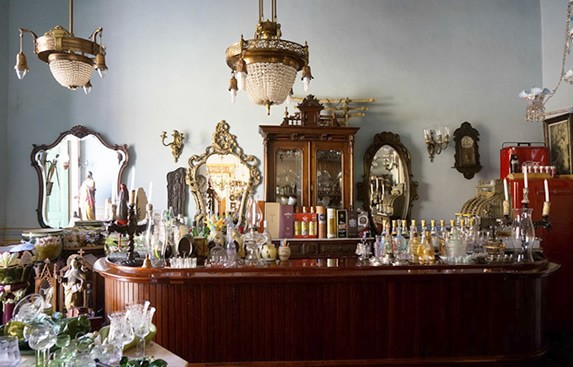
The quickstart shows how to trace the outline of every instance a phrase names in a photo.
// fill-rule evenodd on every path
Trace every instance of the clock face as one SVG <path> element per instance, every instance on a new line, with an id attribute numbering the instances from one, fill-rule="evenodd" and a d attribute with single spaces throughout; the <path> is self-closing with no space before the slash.
<path id="1" fill-rule="evenodd" d="M 468 136 L 464 136 L 461 140 L 461 146 L 464 148 L 470 148 L 472 147 L 474 143 L 474 139 L 472 137 Z"/>

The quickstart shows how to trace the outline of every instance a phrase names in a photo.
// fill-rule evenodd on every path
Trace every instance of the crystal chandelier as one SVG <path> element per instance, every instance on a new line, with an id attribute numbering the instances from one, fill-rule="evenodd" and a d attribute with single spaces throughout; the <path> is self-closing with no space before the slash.
<path id="1" fill-rule="evenodd" d="M 302 79 L 305 91 L 308 91 L 310 82 L 313 78 L 308 64 L 309 56 L 307 43 L 303 46 L 297 43 L 281 39 L 281 25 L 277 23 L 276 8 L 276 0 L 272 0 L 272 15 L 271 20 L 264 20 L 263 11 L 263 0 L 259 0 L 259 22 L 253 39 L 245 40 L 242 35 L 240 41 L 229 46 L 226 50 L 226 63 L 232 69 L 229 89 L 233 103 L 238 90 L 246 90 L 251 101 L 259 105 L 265 105 L 269 114 L 271 105 L 283 103 L 292 93 L 292 88 L 298 71 L 302 70 Z"/>
<path id="2" fill-rule="evenodd" d="M 34 42 L 34 52 L 40 60 L 48 63 L 51 73 L 59 84 L 71 90 L 82 88 L 87 95 L 91 90 L 91 78 L 94 68 L 98 71 L 99 76 L 103 78 L 107 69 L 105 61 L 105 48 L 102 44 L 102 28 L 96 29 L 88 39 L 76 38 L 73 33 L 73 0 L 69 0 L 69 31 L 61 26 L 56 26 L 39 38 L 33 31 L 23 28 L 19 28 L 20 46 L 20 51 L 17 55 L 15 69 L 19 79 L 23 79 L 29 70 L 26 57 L 23 51 L 23 34 L 28 33 L 32 35 Z M 99 38 L 99 43 L 95 40 Z"/>
<path id="3" fill-rule="evenodd" d="M 547 116 L 561 113 L 570 112 L 571 108 L 556 111 L 546 112 L 545 105 L 550 98 L 554 96 L 563 81 L 573 84 L 573 68 L 566 71 L 565 67 L 567 59 L 573 47 L 573 29 L 571 24 L 573 11 L 573 0 L 569 0 L 567 9 L 564 41 L 560 75 L 558 82 L 553 90 L 546 88 L 535 87 L 521 91 L 518 96 L 525 100 L 527 104 L 525 120 L 529 122 L 542 122 Z"/>

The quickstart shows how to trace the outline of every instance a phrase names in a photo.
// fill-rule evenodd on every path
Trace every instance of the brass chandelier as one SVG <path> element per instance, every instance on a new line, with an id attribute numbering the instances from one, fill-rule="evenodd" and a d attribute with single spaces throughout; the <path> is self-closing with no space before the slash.
<path id="1" fill-rule="evenodd" d="M 259 0 L 259 19 L 256 31 L 253 39 L 245 40 L 242 35 L 240 41 L 229 46 L 226 50 L 226 63 L 232 69 L 229 89 L 233 103 L 238 90 L 246 90 L 251 101 L 259 105 L 265 105 L 269 114 L 271 105 L 283 103 L 293 93 L 292 89 L 297 73 L 302 70 L 302 79 L 305 91 L 308 91 L 310 80 L 313 79 L 309 64 L 309 56 L 307 43 L 303 46 L 297 43 L 281 39 L 281 25 L 277 23 L 276 8 L 276 0 L 272 0 L 272 13 L 271 20 L 264 20 L 263 9 L 263 0 Z"/>
<path id="2" fill-rule="evenodd" d="M 105 48 L 102 44 L 102 28 L 96 29 L 88 39 L 76 38 L 73 32 L 73 0 L 69 0 L 69 29 L 67 30 L 61 26 L 56 26 L 39 38 L 33 31 L 23 28 L 19 28 L 20 46 L 20 51 L 17 55 L 15 69 L 19 79 L 23 79 L 29 70 L 26 57 L 23 51 L 23 34 L 28 33 L 32 35 L 34 42 L 34 52 L 40 60 L 48 63 L 51 73 L 59 84 L 71 90 L 82 88 L 87 95 L 91 90 L 91 78 L 94 68 L 98 71 L 99 76 L 103 78 L 107 70 L 105 59 Z M 97 41 L 99 36 L 99 44 Z"/>

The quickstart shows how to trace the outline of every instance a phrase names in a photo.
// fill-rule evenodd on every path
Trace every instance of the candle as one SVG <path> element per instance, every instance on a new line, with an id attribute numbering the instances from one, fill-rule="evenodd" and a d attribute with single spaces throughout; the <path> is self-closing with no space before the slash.
<path id="1" fill-rule="evenodd" d="M 527 168 L 526 166 L 522 166 L 522 169 L 524 177 L 524 186 L 527 190 L 528 186 L 528 177 Z"/>
<path id="2" fill-rule="evenodd" d="M 151 203 L 152 201 L 152 191 L 153 185 L 152 187 L 152 183 L 150 180 L 149 187 L 148 198 L 148 202 Z"/>
<path id="3" fill-rule="evenodd" d="M 133 166 L 131 172 L 131 181 L 130 190 L 135 190 L 135 166 Z"/>
<path id="4" fill-rule="evenodd" d="M 549 202 L 550 201 L 549 197 L 549 193 L 548 182 L 546 178 L 544 181 L 545 197 L 545 202 Z"/>
<path id="5" fill-rule="evenodd" d="M 505 201 L 509 201 L 508 192 L 508 186 L 507 179 L 504 178 L 503 182 L 504 188 L 504 199 Z"/>
<path id="6" fill-rule="evenodd" d="M 134 205 L 135 203 L 135 199 L 136 193 L 135 195 L 136 191 L 135 190 L 131 190 L 130 199 L 130 204 Z"/>

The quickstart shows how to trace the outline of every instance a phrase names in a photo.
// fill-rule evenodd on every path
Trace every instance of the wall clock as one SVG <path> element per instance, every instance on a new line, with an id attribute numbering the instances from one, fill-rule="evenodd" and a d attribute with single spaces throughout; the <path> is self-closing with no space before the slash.
<path id="1" fill-rule="evenodd" d="M 478 149 L 479 132 L 471 126 L 470 122 L 463 122 L 459 128 L 455 130 L 453 136 L 455 144 L 455 162 L 454 167 L 463 174 L 466 179 L 472 179 L 475 173 L 480 171 L 482 167 L 480 163 L 479 148 Z"/>

